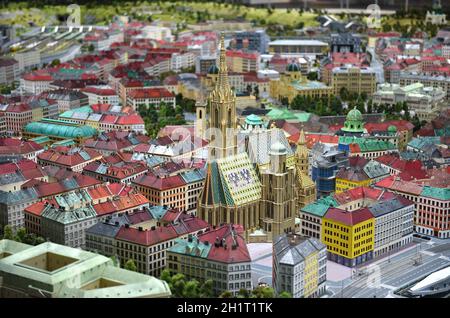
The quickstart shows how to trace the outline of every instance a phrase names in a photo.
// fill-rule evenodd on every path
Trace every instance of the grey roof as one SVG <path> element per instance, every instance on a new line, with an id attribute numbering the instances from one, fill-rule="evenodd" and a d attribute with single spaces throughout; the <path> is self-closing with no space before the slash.
<path id="1" fill-rule="evenodd" d="M 50 219 L 56 222 L 64 224 L 68 224 L 88 219 L 92 218 L 96 218 L 97 215 L 95 211 L 92 206 L 88 206 L 74 209 L 69 211 L 65 210 L 61 210 L 53 207 L 49 205 L 44 210 L 41 215 L 43 219 Z"/>
<path id="2" fill-rule="evenodd" d="M 0 185 L 6 185 L 15 183 L 23 181 L 25 181 L 25 179 L 21 173 L 19 172 L 14 172 L 12 173 L 11 173 L 0 175 Z"/>
<path id="3" fill-rule="evenodd" d="M 368 208 L 375 218 L 379 217 L 405 207 L 407 206 L 406 204 L 402 202 L 397 198 L 393 198 L 393 199 L 385 201 L 379 202 L 375 204 Z M 413 204 L 412 201 L 411 204 Z"/>
<path id="4" fill-rule="evenodd" d="M 79 99 L 88 99 L 88 96 L 83 93 L 79 91 L 66 89 L 56 89 L 58 90 L 53 90 L 48 93 L 48 98 L 52 99 L 59 100 L 73 101 Z"/>
<path id="5" fill-rule="evenodd" d="M 38 194 L 34 188 L 27 188 L 29 189 L 25 189 L 13 192 L 9 192 L 1 191 L 0 189 L 0 203 L 6 204 L 31 202 L 36 199 L 38 198 Z"/>
<path id="6" fill-rule="evenodd" d="M 296 235 L 295 242 L 294 244 L 291 244 L 292 235 L 285 235 L 277 237 L 274 243 L 274 248 L 277 260 L 279 264 L 289 265 L 294 266 L 304 261 L 306 257 L 315 252 L 326 249 L 325 245 L 315 238 L 303 237 Z"/>
<path id="7" fill-rule="evenodd" d="M 373 160 L 371 160 L 365 165 L 363 169 L 364 171 L 370 179 L 373 179 L 378 178 L 382 176 L 389 175 L 389 169 L 377 161 Z"/>
<path id="8" fill-rule="evenodd" d="M 124 216 L 119 216 L 111 219 L 105 222 L 101 222 L 97 223 L 86 230 L 86 233 L 95 235 L 108 237 L 113 238 L 116 236 L 121 227 L 122 226 L 128 223 L 125 218 Z M 115 223 L 118 222 L 118 224 Z"/>

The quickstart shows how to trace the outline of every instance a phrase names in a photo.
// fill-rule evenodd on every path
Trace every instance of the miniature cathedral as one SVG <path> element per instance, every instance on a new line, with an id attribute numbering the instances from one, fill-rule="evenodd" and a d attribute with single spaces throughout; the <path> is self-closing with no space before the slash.
<path id="1" fill-rule="evenodd" d="M 199 100 L 197 114 L 202 123 L 199 128 L 203 133 L 206 129 L 207 135 L 201 135 L 208 140 L 208 160 L 204 186 L 198 200 L 197 215 L 212 225 L 217 226 L 224 223 L 241 224 L 245 230 L 245 236 L 248 242 L 262 241 L 267 242 L 273 241 L 277 235 L 295 231 L 295 218 L 298 214 L 299 208 L 315 199 L 315 185 L 308 176 L 308 152 L 306 146 L 305 137 L 302 131 L 295 155 L 292 151 L 282 131 L 276 131 L 280 137 L 276 139 L 266 139 L 266 145 L 262 148 L 270 158 L 270 162 L 263 165 L 258 163 L 253 156 L 249 156 L 248 151 L 239 152 L 237 144 L 238 122 L 236 111 L 236 99 L 235 94 L 229 85 L 224 40 L 222 35 L 217 80 L 214 88 L 209 94 L 208 103 Z M 207 103 L 209 107 L 209 121 L 205 120 L 205 115 Z M 264 134 L 264 129 L 258 129 L 254 134 Z M 268 132 L 278 130 L 274 127 L 266 131 Z M 279 142 L 281 137 L 285 139 Z"/>

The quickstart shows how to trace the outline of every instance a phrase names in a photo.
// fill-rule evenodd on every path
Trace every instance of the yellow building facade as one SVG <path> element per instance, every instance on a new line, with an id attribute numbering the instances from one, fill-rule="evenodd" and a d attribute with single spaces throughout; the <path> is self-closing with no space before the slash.
<path id="1" fill-rule="evenodd" d="M 309 156 L 309 151 L 306 145 L 306 138 L 303 130 L 301 130 L 294 158 L 295 158 L 295 164 L 297 176 L 297 211 L 316 200 L 316 185 L 314 181 L 310 178 L 308 174 Z"/>
<path id="2" fill-rule="evenodd" d="M 343 265 L 352 267 L 360 264 L 373 258 L 375 225 L 374 218 L 368 209 L 364 208 L 353 211 L 348 211 L 337 208 L 330 208 L 327 212 L 323 219 L 322 228 L 322 241 L 327 247 L 328 259 Z"/>
<path id="3" fill-rule="evenodd" d="M 293 63 L 288 65 L 285 73 L 280 75 L 280 79 L 270 81 L 269 93 L 271 97 L 280 101 L 287 99 L 289 103 L 298 95 L 306 97 L 317 98 L 325 97 L 330 98 L 333 93 L 332 87 L 328 86 L 321 82 L 315 81 L 311 81 L 301 74 L 300 68 L 297 64 Z"/>
<path id="4" fill-rule="evenodd" d="M 336 178 L 336 193 L 341 193 L 346 191 L 352 189 L 363 186 L 368 186 L 372 183 L 372 179 L 360 180 L 362 181 L 357 181 L 341 178 Z"/>
<path id="5" fill-rule="evenodd" d="M 305 258 L 304 281 L 304 297 L 307 298 L 312 296 L 318 289 L 319 284 L 319 280 L 317 268 L 319 268 L 319 264 L 318 251 L 312 253 Z"/>
<path id="6" fill-rule="evenodd" d="M 376 74 L 374 70 L 370 68 L 348 67 L 342 66 L 344 67 L 336 67 L 332 72 L 332 85 L 334 93 L 336 96 L 340 95 L 341 88 L 345 88 L 350 93 L 360 94 L 365 93 L 370 96 L 376 91 L 377 87 L 376 78 Z"/>

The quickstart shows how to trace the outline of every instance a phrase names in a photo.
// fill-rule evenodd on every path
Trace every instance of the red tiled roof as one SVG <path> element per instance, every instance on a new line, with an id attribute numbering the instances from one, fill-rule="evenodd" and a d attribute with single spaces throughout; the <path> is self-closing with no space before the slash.
<path id="1" fill-rule="evenodd" d="M 208 259 L 219 262 L 228 264 L 246 262 L 250 262 L 251 258 L 245 241 L 242 236 L 243 228 L 241 225 L 236 225 L 226 224 L 214 229 L 212 229 L 198 236 L 198 239 L 203 243 L 207 241 L 211 246 L 211 249 L 208 255 Z M 215 245 L 216 239 L 220 242 L 225 241 L 227 248 L 226 248 L 221 244 Z M 232 249 L 233 243 L 237 243 L 237 247 Z"/>
<path id="2" fill-rule="evenodd" d="M 122 125 L 142 125 L 144 124 L 144 120 L 142 118 L 139 114 L 131 114 L 127 116 L 119 116 L 115 124 Z"/>
<path id="3" fill-rule="evenodd" d="M 256 53 L 249 53 L 241 51 L 233 50 L 227 50 L 226 52 L 226 56 L 229 57 L 237 57 L 249 59 L 256 59 L 258 58 L 258 54 Z"/>
<path id="4" fill-rule="evenodd" d="M 43 152 L 38 155 L 38 159 L 46 161 L 55 163 L 59 165 L 70 167 L 92 160 L 96 158 L 101 158 L 101 154 L 96 151 L 88 148 L 81 150 L 87 154 L 88 154 L 89 158 L 85 158 L 77 151 L 71 152 L 69 147 L 57 147 L 55 148 L 49 149 Z"/>
<path id="5" fill-rule="evenodd" d="M 166 98 L 175 97 L 175 95 L 173 94 L 165 88 L 147 88 L 143 89 L 136 89 L 129 92 L 128 95 L 131 98 L 137 99 L 142 98 Z"/>
<path id="6" fill-rule="evenodd" d="M 108 111 L 111 107 L 111 105 L 109 104 L 94 104 L 90 106 L 94 113 L 103 113 Z"/>
<path id="7" fill-rule="evenodd" d="M 416 195 L 420 195 L 422 192 L 422 186 L 416 183 L 401 180 L 399 177 L 395 176 L 389 176 L 376 183 L 375 186 L 378 187 L 410 194 Z"/>
<path id="8" fill-rule="evenodd" d="M 114 89 L 109 89 L 93 87 L 86 87 L 80 91 L 93 94 L 104 96 L 112 96 L 117 95 Z"/>
<path id="9" fill-rule="evenodd" d="M 161 221 L 170 223 L 171 222 L 172 222 L 179 218 L 182 213 L 181 211 L 173 209 L 170 209 L 165 213 L 161 219 Z"/>
<path id="10" fill-rule="evenodd" d="M 47 201 L 45 200 L 41 202 L 37 202 L 31 205 L 24 209 L 24 212 L 27 213 L 33 214 L 37 216 L 40 216 L 45 208 Z"/>
<path id="11" fill-rule="evenodd" d="M 368 162 L 368 160 L 363 157 L 355 156 L 349 158 L 349 166 L 354 167 L 358 167 L 363 168 Z"/>
<path id="12" fill-rule="evenodd" d="M 163 177 L 159 177 L 154 174 L 150 172 L 139 177 L 132 181 L 135 184 L 155 189 L 160 190 L 164 190 L 176 188 L 184 186 L 186 184 L 183 178 L 179 175 Z"/>
<path id="13" fill-rule="evenodd" d="M 312 148 L 314 144 L 318 143 L 318 142 L 337 145 L 339 140 L 339 136 L 331 135 L 316 134 L 310 133 L 305 133 L 306 141 L 306 145 L 308 148 Z M 297 143 L 299 138 L 300 132 L 297 133 L 288 137 L 288 140 L 292 143 Z"/>
<path id="14" fill-rule="evenodd" d="M 334 194 L 334 198 L 339 204 L 343 204 L 351 202 L 357 200 L 361 199 L 365 199 L 378 200 L 383 193 L 383 191 L 382 190 L 366 187 L 358 187 L 343 192 Z"/>
<path id="15" fill-rule="evenodd" d="M 23 159 L 15 163 L 4 163 L 0 164 L 0 174 L 7 174 L 12 173 L 17 171 L 24 172 L 31 170 L 41 169 L 41 168 L 38 164 L 31 160 L 27 159 Z"/>
<path id="16" fill-rule="evenodd" d="M 102 173 L 98 173 L 99 174 L 113 178 L 119 180 L 125 179 L 126 178 L 143 172 L 148 170 L 148 167 L 142 163 L 138 162 L 130 162 L 115 166 L 113 165 L 107 167 L 106 171 Z M 99 162 L 92 162 L 82 169 L 86 171 L 97 174 L 97 169 L 102 164 Z"/>
<path id="17" fill-rule="evenodd" d="M 128 228 L 123 226 L 116 235 L 116 239 L 130 242 L 146 246 L 150 246 L 166 241 L 174 239 L 178 237 L 177 233 L 173 227 L 160 227 L 154 230 L 149 230 L 141 231 L 138 229 L 132 228 Z"/>
<path id="18" fill-rule="evenodd" d="M 42 146 L 33 141 L 26 141 L 13 138 L 0 138 L 0 154 L 26 154 L 42 150 L 43 148 Z"/>
<path id="19" fill-rule="evenodd" d="M 38 71 L 26 74 L 23 77 L 24 80 L 33 81 L 53 81 L 53 77 L 48 73 L 42 70 L 40 71 Z"/>
<path id="20" fill-rule="evenodd" d="M 121 212 L 135 208 L 138 208 L 143 205 L 149 203 L 148 199 L 139 193 L 135 193 L 130 192 L 126 196 L 122 196 L 114 197 L 111 201 L 107 201 L 102 203 L 95 204 L 93 207 L 96 212 L 98 216 L 115 213 L 117 212 Z"/>
<path id="21" fill-rule="evenodd" d="M 20 103 L 14 103 L 8 105 L 5 111 L 8 112 L 18 113 L 29 112 L 31 113 L 32 109 L 31 108 L 28 104 Z"/>
<path id="22" fill-rule="evenodd" d="M 353 211 L 348 211 L 337 208 L 332 207 L 328 209 L 325 215 L 326 219 L 335 221 L 348 226 L 352 226 L 363 222 L 369 220 L 373 218 L 372 214 L 368 208 L 364 208 Z"/>
<path id="23" fill-rule="evenodd" d="M 47 184 L 49 183 L 38 179 L 30 179 L 30 180 L 26 182 L 21 185 L 21 189 L 25 189 L 41 185 L 42 184 Z"/>

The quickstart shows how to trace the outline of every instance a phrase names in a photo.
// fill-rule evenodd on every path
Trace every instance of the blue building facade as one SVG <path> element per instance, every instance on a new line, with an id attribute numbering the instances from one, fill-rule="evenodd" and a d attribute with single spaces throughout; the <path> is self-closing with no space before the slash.
<path id="1" fill-rule="evenodd" d="M 336 174 L 338 170 L 342 167 L 348 167 L 348 158 L 345 152 L 337 150 L 332 151 L 327 151 L 316 159 L 312 164 L 312 180 L 316 183 L 317 197 L 319 198 L 327 196 L 335 192 L 335 184 Z"/>

